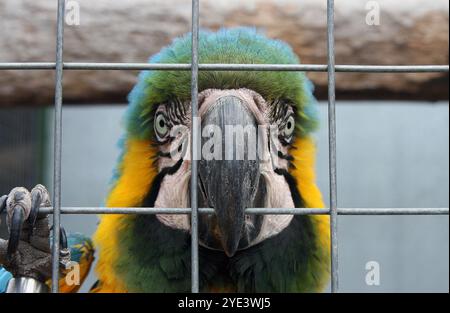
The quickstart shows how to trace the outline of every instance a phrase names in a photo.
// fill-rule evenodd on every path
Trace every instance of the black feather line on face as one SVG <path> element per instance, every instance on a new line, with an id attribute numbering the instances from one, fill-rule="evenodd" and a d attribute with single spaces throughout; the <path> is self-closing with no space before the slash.
<path id="1" fill-rule="evenodd" d="M 166 176 L 175 174 L 180 168 L 183 162 L 183 159 L 180 159 L 174 166 L 165 168 L 160 171 L 154 179 L 152 185 L 148 194 L 144 200 L 143 203 L 143 207 L 146 207 L 153 208 L 157 199 L 161 185 L 165 177 Z"/>
<path id="2" fill-rule="evenodd" d="M 175 154 L 180 153 L 184 156 L 186 152 L 186 147 L 185 143 L 187 142 L 187 135 L 184 135 L 182 139 L 181 138 L 181 143 L 174 149 L 173 150 L 168 152 L 158 151 L 156 155 L 156 158 L 172 158 Z M 174 140 L 175 138 L 176 137 L 171 137 L 171 140 Z"/>
<path id="3" fill-rule="evenodd" d="M 284 177 L 289 186 L 291 194 L 294 204 L 296 208 L 303 208 L 305 207 L 304 200 L 303 200 L 299 191 L 297 187 L 297 182 L 295 178 L 286 170 L 282 169 L 275 169 L 275 173 L 279 175 Z"/>
<path id="4" fill-rule="evenodd" d="M 172 154 L 171 156 L 171 152 L 165 152 L 159 151 L 157 154 L 158 157 L 163 158 L 171 158 Z"/>
<path id="5" fill-rule="evenodd" d="M 294 161 L 294 159 L 291 155 L 287 154 L 286 155 L 284 154 L 280 151 L 278 151 L 278 157 L 284 160 L 290 161 Z"/>

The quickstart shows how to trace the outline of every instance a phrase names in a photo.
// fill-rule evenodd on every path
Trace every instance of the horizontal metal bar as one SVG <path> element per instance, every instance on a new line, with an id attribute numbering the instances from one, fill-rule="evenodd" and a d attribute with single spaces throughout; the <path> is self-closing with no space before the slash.
<path id="1" fill-rule="evenodd" d="M 449 72 L 449 65 L 394 65 L 390 66 L 374 65 L 336 65 L 335 69 L 337 73 L 338 72 L 358 72 L 365 73 L 363 72 L 374 73 L 421 73 L 444 72 Z"/>
<path id="2" fill-rule="evenodd" d="M 191 208 L 112 208 L 98 207 L 94 208 L 84 207 L 61 207 L 61 213 L 64 214 L 124 214 L 142 214 L 146 215 L 159 214 L 190 214 Z M 338 208 L 338 215 L 449 215 L 449 208 Z M 246 210 L 246 213 L 252 215 L 258 214 L 267 215 L 329 215 L 330 209 L 300 208 L 252 208 Z M 214 214 L 214 209 L 208 208 L 199 208 L 198 212 L 202 214 Z M 46 214 L 51 214 L 54 208 L 41 208 L 39 212 Z"/>
<path id="3" fill-rule="evenodd" d="M 65 69 L 70 70 L 150 70 L 161 71 L 165 70 L 170 71 L 191 71 L 191 64 L 161 64 L 139 63 L 65 63 Z"/>
<path id="4" fill-rule="evenodd" d="M 191 214 L 191 208 L 109 208 L 101 207 L 97 208 L 79 207 L 66 207 L 61 209 L 61 214 L 145 214 L 149 215 L 156 214 Z M 246 214 L 275 214 L 282 215 L 301 214 L 305 215 L 316 214 L 328 214 L 329 210 L 327 209 L 274 209 L 262 208 L 260 209 L 255 208 L 251 209 L 247 209 Z M 208 208 L 199 208 L 198 212 L 202 214 L 214 214 L 214 209 Z M 40 208 L 41 213 L 51 214 L 53 209 L 51 208 Z"/>
<path id="5" fill-rule="evenodd" d="M 337 210 L 339 215 L 380 215 L 378 216 L 387 215 L 449 215 L 449 208 L 362 208 L 358 209 L 346 208 L 341 208 Z"/>
<path id="6" fill-rule="evenodd" d="M 54 62 L 26 62 L 22 63 L 18 62 L 13 62 L 9 63 L 0 63 L 0 70 L 55 70 L 56 68 L 56 63 Z"/>
<path id="7" fill-rule="evenodd" d="M 289 64 L 199 64 L 199 70 L 204 71 L 275 71 L 298 72 L 327 72 L 328 65 L 312 64 L 291 65 Z M 350 65 L 336 65 L 335 72 L 360 73 L 427 73 L 440 72 L 449 73 L 449 65 Z M 191 64 L 160 64 L 138 63 L 86 63 L 66 62 L 64 65 L 64 70 L 150 70 L 161 71 L 165 70 L 176 71 L 191 71 Z M 56 64 L 51 62 L 35 63 L 37 62 L 30 62 L 20 63 L 16 62 L 14 63 L 0 63 L 0 70 L 52 70 L 56 68 Z"/>

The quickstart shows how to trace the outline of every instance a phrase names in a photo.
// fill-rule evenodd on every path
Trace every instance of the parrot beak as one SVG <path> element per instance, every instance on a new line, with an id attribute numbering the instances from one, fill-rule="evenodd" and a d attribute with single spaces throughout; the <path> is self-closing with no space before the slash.
<path id="1" fill-rule="evenodd" d="M 202 118 L 202 132 L 205 136 L 205 128 L 209 128 L 206 133 L 213 131 L 215 139 L 208 139 L 214 141 L 215 145 L 205 145 L 206 138 L 202 137 L 202 159 L 199 163 L 199 204 L 203 207 L 209 207 L 214 208 L 215 214 L 200 216 L 199 235 L 202 244 L 212 249 L 223 250 L 230 258 L 239 250 L 244 249 L 249 246 L 252 240 L 258 236 L 263 216 L 246 216 L 245 212 L 246 208 L 263 206 L 265 185 L 260 173 L 260 161 L 258 157 L 258 127 L 256 119 L 249 111 L 244 100 L 237 96 L 228 95 L 217 99 L 209 108 Z M 205 153 L 211 152 L 217 157 L 213 159 L 205 157 Z M 246 131 L 254 132 L 250 137 Z"/>

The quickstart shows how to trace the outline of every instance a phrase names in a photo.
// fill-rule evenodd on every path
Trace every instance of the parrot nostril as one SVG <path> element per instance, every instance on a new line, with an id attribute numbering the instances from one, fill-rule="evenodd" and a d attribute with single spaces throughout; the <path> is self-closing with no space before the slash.
<path id="1" fill-rule="evenodd" d="M 255 224 L 254 226 L 254 220 L 252 216 L 247 214 L 245 216 L 245 227 L 250 228 L 254 228 Z"/>

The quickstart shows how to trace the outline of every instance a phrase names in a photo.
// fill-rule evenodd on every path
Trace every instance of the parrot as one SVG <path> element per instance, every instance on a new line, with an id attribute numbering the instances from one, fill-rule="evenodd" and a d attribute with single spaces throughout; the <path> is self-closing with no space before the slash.
<path id="1" fill-rule="evenodd" d="M 198 77 L 198 121 L 192 120 L 191 73 L 187 71 L 167 71 L 147 70 L 140 73 L 138 80 L 128 97 L 128 106 L 123 120 L 125 132 L 118 144 L 121 150 L 105 202 L 108 208 L 190 208 L 191 160 L 191 137 L 194 126 L 199 128 L 201 157 L 198 161 L 198 207 L 214 209 L 211 213 L 199 214 L 198 222 L 199 254 L 199 283 L 201 292 L 262 293 L 284 293 L 323 292 L 328 285 L 330 277 L 330 242 L 329 215 L 276 215 L 246 214 L 246 208 L 324 208 L 323 198 L 316 183 L 315 164 L 316 144 L 313 136 L 319 125 L 313 84 L 303 72 L 200 70 Z M 68 244 L 73 258 L 81 263 L 83 279 L 90 270 L 96 253 L 96 273 L 98 280 L 90 290 L 95 293 L 174 293 L 191 291 L 191 223 L 189 214 L 103 214 L 92 240 L 79 234 Z M 300 60 L 290 45 L 283 41 L 270 38 L 254 27 L 222 28 L 217 31 L 201 30 L 199 36 L 199 63 L 204 64 L 300 64 Z M 191 33 L 176 39 L 148 61 L 152 64 L 190 64 L 192 56 Z M 59 286 L 63 292 L 76 292 L 78 288 L 66 286 L 62 279 Z M 258 130 L 254 137 L 251 130 Z"/>

